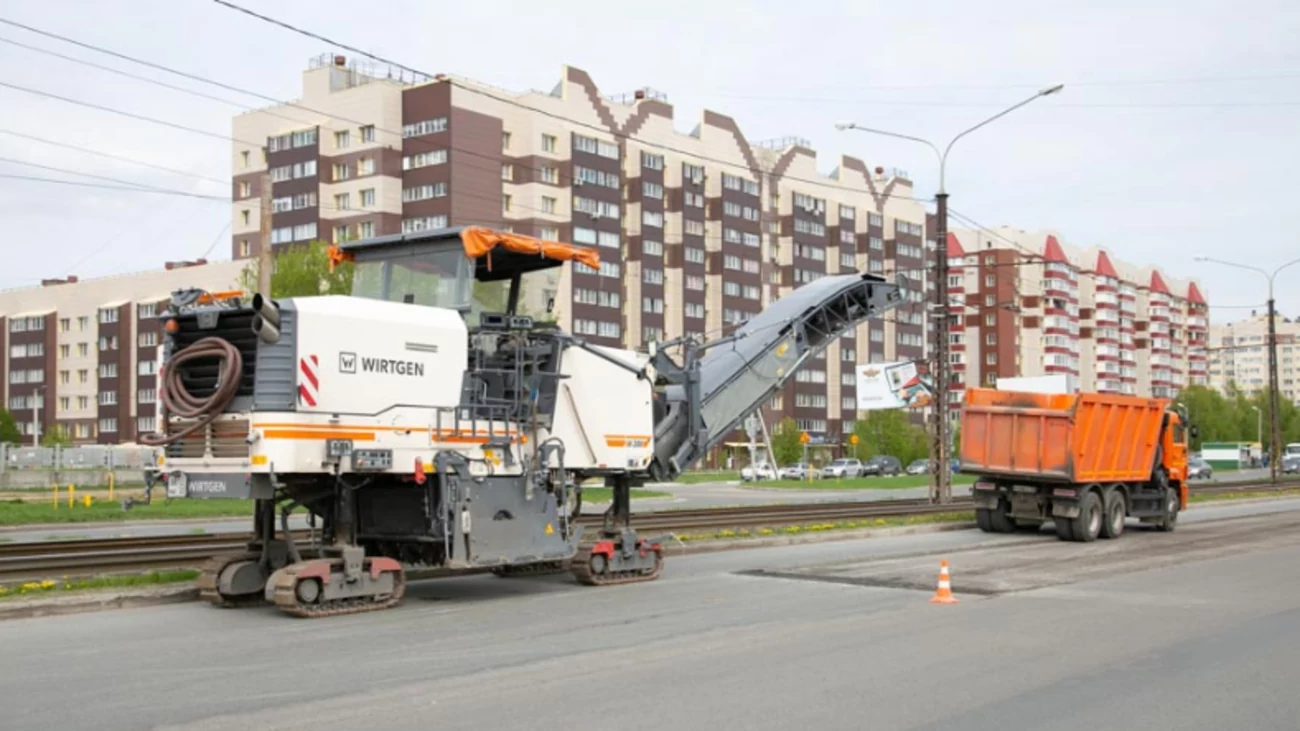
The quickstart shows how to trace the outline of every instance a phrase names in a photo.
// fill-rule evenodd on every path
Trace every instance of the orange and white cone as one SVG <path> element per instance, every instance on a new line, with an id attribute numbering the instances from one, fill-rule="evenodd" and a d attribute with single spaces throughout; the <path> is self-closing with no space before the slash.
<path id="1" fill-rule="evenodd" d="M 938 604 L 953 604 L 959 601 L 952 595 L 947 559 L 942 559 L 936 594 L 931 598 L 930 602 Z"/>

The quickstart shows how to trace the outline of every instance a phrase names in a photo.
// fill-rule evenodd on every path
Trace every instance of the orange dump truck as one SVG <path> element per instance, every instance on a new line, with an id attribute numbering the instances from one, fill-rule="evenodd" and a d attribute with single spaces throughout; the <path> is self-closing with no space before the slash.
<path id="1" fill-rule="evenodd" d="M 1089 541 L 1120 536 L 1129 516 L 1168 532 L 1174 529 L 1178 513 L 1187 506 L 1187 419 L 1172 409 L 1168 400 L 1096 393 L 1057 394 L 977 389 L 967 389 L 961 415 L 961 472 L 978 477 L 972 491 L 979 527 L 986 532 L 1010 532 L 1020 529 L 1037 530 L 1046 520 L 1054 521 L 1057 534 L 1063 540 Z"/>

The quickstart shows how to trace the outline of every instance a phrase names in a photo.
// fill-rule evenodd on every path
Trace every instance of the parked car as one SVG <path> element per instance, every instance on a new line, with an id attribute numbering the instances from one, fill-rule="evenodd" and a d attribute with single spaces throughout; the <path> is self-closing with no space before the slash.
<path id="1" fill-rule="evenodd" d="M 1212 465 L 1200 458 L 1192 458 L 1188 460 L 1188 479 L 1210 479 L 1213 475 Z"/>
<path id="2" fill-rule="evenodd" d="M 1280 465 L 1282 473 L 1291 474 L 1300 473 L 1300 454 L 1289 454 L 1284 456 Z"/>
<path id="3" fill-rule="evenodd" d="M 785 467 L 781 469 L 779 474 L 782 479 L 805 480 L 809 478 L 809 473 L 814 479 L 820 476 L 817 469 L 805 463 L 796 463 Z"/>
<path id="4" fill-rule="evenodd" d="M 900 461 L 895 457 L 884 455 L 878 455 L 870 458 L 863 467 L 863 474 L 878 476 L 890 476 L 902 474 L 903 469 Z"/>
<path id="5" fill-rule="evenodd" d="M 864 466 L 862 462 L 855 458 L 836 459 L 822 469 L 821 474 L 823 478 L 834 478 L 859 477 L 864 474 Z"/>
<path id="6" fill-rule="evenodd" d="M 754 465 L 749 465 L 741 469 L 741 477 L 743 481 L 772 480 L 777 478 L 776 470 L 770 465 L 766 463 L 761 463 Z"/>
<path id="7" fill-rule="evenodd" d="M 907 466 L 906 473 L 910 475 L 920 475 L 927 474 L 930 469 L 930 464 L 928 459 L 917 459 Z"/>

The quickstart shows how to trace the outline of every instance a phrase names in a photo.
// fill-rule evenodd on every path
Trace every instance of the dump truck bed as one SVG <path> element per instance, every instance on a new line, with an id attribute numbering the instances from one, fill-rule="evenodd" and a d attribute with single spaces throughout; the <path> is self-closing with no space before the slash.
<path id="1" fill-rule="evenodd" d="M 1097 483 L 1143 481 L 1150 478 L 1168 402 L 1160 399 L 1104 394 L 1050 394 L 982 389 L 967 389 L 961 417 L 961 472 L 988 477 L 1042 482 Z"/>

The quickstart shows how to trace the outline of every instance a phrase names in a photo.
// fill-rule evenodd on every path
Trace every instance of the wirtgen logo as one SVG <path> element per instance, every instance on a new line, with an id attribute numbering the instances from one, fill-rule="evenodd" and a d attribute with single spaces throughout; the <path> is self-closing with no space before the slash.
<path id="1" fill-rule="evenodd" d="M 339 371 L 342 373 L 355 374 L 357 365 L 357 355 L 353 352 L 339 352 Z"/>

